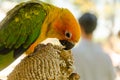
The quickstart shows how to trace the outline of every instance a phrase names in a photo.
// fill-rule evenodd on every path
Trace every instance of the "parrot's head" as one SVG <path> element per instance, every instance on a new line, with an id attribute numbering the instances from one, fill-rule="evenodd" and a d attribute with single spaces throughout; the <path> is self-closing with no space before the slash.
<path id="1" fill-rule="evenodd" d="M 65 9 L 61 9 L 61 10 L 58 14 L 56 12 L 55 15 L 57 14 L 57 16 L 54 18 L 56 19 L 54 19 L 49 23 L 48 27 L 49 27 L 47 31 L 47 36 L 49 36 L 51 38 L 55 38 L 59 39 L 60 43 L 64 46 L 66 47 L 63 49 L 68 50 L 74 47 L 75 43 L 77 43 L 79 40 L 81 32 L 80 31 L 80 27 L 77 21 L 69 10 Z M 51 18 L 53 17 L 52 15 Z"/>

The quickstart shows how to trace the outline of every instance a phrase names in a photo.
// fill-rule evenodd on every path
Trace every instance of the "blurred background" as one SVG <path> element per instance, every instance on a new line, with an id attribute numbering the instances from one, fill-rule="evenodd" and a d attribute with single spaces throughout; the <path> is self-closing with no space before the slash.
<path id="1" fill-rule="evenodd" d="M 120 0 L 40 0 L 51 4 L 53 4 L 59 7 L 67 8 L 72 12 L 76 19 L 78 19 L 83 13 L 87 12 L 91 12 L 96 14 L 98 18 L 98 24 L 97 28 L 94 33 L 94 41 L 95 41 L 101 45 L 105 50 L 111 58 L 112 61 L 117 75 L 116 80 L 120 80 L 119 76 L 120 74 Z M 0 22 L 6 15 L 6 13 L 16 5 L 21 2 L 25 1 L 29 1 L 27 0 L 0 0 Z"/>

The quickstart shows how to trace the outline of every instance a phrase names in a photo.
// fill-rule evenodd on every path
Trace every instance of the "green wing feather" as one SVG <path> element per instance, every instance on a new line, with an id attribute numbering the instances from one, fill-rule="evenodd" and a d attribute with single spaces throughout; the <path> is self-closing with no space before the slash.
<path id="1" fill-rule="evenodd" d="M 17 52 L 15 55 L 19 54 L 19 51 L 22 51 L 23 52 L 37 39 L 41 32 L 41 27 L 46 16 L 46 12 L 43 8 L 43 7 L 40 3 L 32 2 L 28 2 L 26 3 L 22 3 L 18 5 L 10 11 L 9 11 L 7 16 L 6 17 L 0 24 L 0 54 L 3 54 L 8 53 L 13 50 Z"/>

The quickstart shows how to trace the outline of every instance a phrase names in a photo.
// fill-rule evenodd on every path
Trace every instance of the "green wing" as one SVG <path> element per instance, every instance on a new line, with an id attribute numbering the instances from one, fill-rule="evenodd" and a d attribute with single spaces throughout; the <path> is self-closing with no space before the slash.
<path id="1" fill-rule="evenodd" d="M 14 51 L 14 56 L 18 55 L 22 53 L 27 49 L 28 49 L 31 44 L 35 41 L 40 34 L 41 27 L 46 16 L 46 12 L 43 8 L 41 4 L 36 2 L 25 2 L 27 3 L 22 3 L 18 5 L 10 11 L 9 11 L 7 16 L 6 17 L 0 24 L 0 54 L 5 54 L 11 52 L 9 51 Z"/>

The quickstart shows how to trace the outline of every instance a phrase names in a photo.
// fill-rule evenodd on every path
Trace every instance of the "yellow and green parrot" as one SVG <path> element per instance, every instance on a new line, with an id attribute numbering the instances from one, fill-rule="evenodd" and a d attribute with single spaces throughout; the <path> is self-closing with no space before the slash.
<path id="1" fill-rule="evenodd" d="M 64 8 L 59 8 L 50 4 L 45 3 L 40 1 L 27 1 L 29 2 L 24 2 L 16 6 L 11 10 L 7 13 L 7 15 L 0 24 L 0 56 L 7 55 L 8 55 L 12 50 L 14 54 L 13 57 L 17 57 L 23 53 L 24 52 L 26 52 L 26 54 L 29 54 L 33 52 L 34 51 L 34 47 L 38 45 L 39 43 L 48 38 L 55 38 L 59 39 L 60 42 L 65 48 L 67 50 L 71 49 L 79 40 L 80 36 L 80 27 L 77 21 L 69 10 Z"/>

